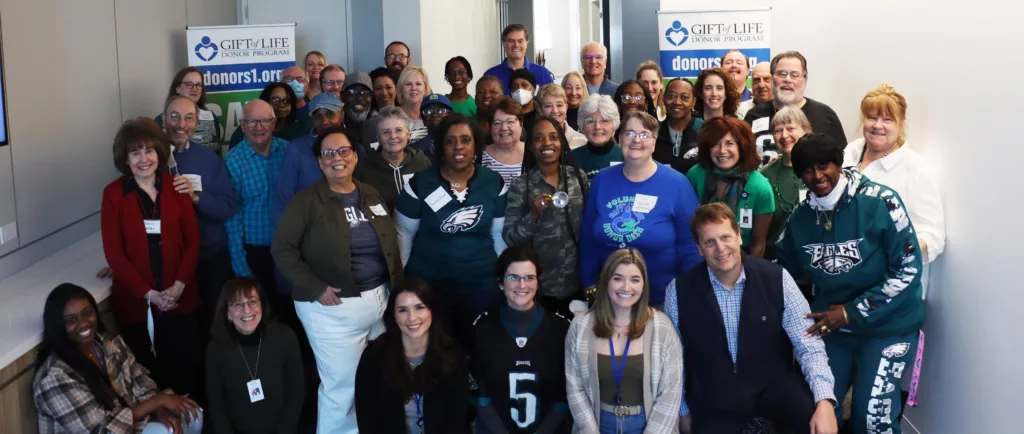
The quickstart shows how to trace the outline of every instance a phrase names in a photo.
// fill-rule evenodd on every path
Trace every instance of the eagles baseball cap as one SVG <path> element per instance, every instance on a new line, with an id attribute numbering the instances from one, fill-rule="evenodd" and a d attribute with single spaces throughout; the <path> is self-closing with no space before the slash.
<path id="1" fill-rule="evenodd" d="M 309 113 L 311 117 L 316 110 L 325 108 L 334 111 L 338 111 L 342 109 L 342 103 L 338 97 L 331 93 L 327 92 L 321 92 L 313 97 L 310 103 Z"/>
<path id="2" fill-rule="evenodd" d="M 421 110 L 425 108 L 431 104 L 440 104 L 445 106 L 452 110 L 454 109 L 450 101 L 445 95 L 441 94 L 434 93 L 427 96 L 422 100 L 421 106 Z"/>

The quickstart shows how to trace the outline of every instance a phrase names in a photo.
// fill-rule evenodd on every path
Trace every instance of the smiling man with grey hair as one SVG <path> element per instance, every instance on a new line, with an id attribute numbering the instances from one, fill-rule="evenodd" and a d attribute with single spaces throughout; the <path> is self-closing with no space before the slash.
<path id="1" fill-rule="evenodd" d="M 613 96 L 619 85 L 605 76 L 608 56 L 606 47 L 597 42 L 589 42 L 581 48 L 580 58 L 584 73 L 584 77 L 590 94 L 593 95 L 599 94 Z"/>

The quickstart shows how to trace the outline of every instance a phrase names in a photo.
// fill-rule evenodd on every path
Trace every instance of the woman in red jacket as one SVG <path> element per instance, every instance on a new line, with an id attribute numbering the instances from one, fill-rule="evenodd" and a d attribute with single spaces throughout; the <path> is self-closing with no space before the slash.
<path id="1" fill-rule="evenodd" d="M 124 340 L 141 363 L 149 369 L 160 387 L 173 389 L 176 393 L 183 394 L 198 390 L 200 334 L 197 312 L 200 303 L 194 276 L 199 249 L 199 236 L 196 218 L 190 196 L 175 192 L 172 177 L 166 170 L 170 144 L 154 121 L 144 118 L 137 118 L 124 123 L 115 137 L 113 148 L 114 166 L 124 175 L 104 188 L 101 211 L 102 238 L 105 256 L 113 274 L 112 293 L 115 315 Z"/>

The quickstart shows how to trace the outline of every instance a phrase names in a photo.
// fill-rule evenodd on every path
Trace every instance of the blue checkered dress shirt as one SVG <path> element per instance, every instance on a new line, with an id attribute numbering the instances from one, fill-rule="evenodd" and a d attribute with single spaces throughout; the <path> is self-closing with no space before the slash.
<path id="1" fill-rule="evenodd" d="M 225 224 L 233 269 L 237 276 L 254 276 L 246 261 L 245 244 L 260 246 L 270 246 L 275 231 L 269 213 L 271 200 L 285 150 L 290 143 L 276 137 L 272 139 L 269 155 L 265 157 L 258 154 L 245 139 L 227 153 L 225 163 L 231 177 L 236 200 L 236 213 Z"/>

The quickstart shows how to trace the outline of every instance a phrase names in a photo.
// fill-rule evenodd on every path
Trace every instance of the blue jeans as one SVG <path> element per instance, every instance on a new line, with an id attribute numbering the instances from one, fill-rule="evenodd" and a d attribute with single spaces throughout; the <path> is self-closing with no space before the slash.
<path id="1" fill-rule="evenodd" d="M 613 413 L 602 410 L 599 417 L 599 426 L 600 434 L 642 434 L 646 427 L 647 422 L 645 413 L 643 411 L 638 415 L 627 416 L 623 418 L 619 418 Z"/>
<path id="2" fill-rule="evenodd" d="M 203 424 L 203 415 L 201 411 L 198 416 L 199 417 L 194 418 L 191 424 L 187 423 L 184 417 L 182 417 L 181 425 L 184 432 L 175 434 L 199 434 L 202 432 Z M 171 430 L 164 424 L 156 421 L 150 421 L 145 425 L 141 434 L 170 434 Z"/>

